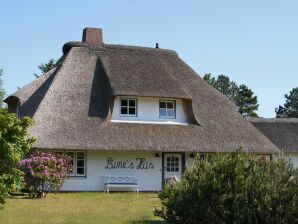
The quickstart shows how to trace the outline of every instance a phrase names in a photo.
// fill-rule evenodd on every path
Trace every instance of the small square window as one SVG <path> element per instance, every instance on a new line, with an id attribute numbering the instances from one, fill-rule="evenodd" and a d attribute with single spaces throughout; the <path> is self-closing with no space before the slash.
<path id="1" fill-rule="evenodd" d="M 177 118 L 176 117 L 176 114 L 175 101 L 174 101 L 163 100 L 159 102 L 159 108 L 160 118 L 173 119 Z"/>
<path id="2" fill-rule="evenodd" d="M 120 114 L 123 116 L 136 116 L 137 112 L 136 114 L 137 107 L 137 103 L 136 99 L 121 99 L 120 108 L 121 106 L 120 110 Z"/>

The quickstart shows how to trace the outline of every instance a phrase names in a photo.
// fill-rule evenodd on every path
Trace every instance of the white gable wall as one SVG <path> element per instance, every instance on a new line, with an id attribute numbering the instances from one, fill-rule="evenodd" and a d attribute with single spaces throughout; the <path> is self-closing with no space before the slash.
<path id="1" fill-rule="evenodd" d="M 114 101 L 114 106 L 112 116 L 112 122 L 118 122 L 125 121 L 138 122 L 142 123 L 143 122 L 155 122 L 168 124 L 172 122 L 173 124 L 177 123 L 178 124 L 187 124 L 187 119 L 186 114 L 183 108 L 182 101 L 181 99 L 167 99 L 163 98 L 143 97 L 133 97 L 117 96 Z M 159 115 L 159 101 L 161 100 L 175 100 L 176 102 L 176 119 L 170 119 L 160 118 Z M 137 99 L 137 117 L 125 116 L 120 115 L 120 99 L 123 98 L 133 98 Z"/>

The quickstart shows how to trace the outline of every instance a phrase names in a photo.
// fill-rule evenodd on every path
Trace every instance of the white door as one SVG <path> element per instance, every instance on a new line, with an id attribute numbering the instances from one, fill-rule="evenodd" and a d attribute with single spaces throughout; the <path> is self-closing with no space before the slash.
<path id="1" fill-rule="evenodd" d="M 175 176 L 181 179 L 182 173 L 182 155 L 177 153 L 165 153 L 164 156 L 164 180 L 165 180 L 170 177 L 174 177 Z"/>

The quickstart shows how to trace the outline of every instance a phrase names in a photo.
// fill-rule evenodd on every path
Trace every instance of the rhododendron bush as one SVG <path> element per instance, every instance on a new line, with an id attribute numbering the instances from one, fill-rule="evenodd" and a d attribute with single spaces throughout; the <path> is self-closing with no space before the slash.
<path id="1" fill-rule="evenodd" d="M 35 153 L 28 158 L 23 160 L 18 164 L 20 170 L 24 172 L 24 180 L 25 188 L 28 192 L 30 197 L 40 197 L 51 191 L 59 191 L 62 187 L 65 180 L 69 174 L 71 167 L 70 162 L 70 158 L 66 156 L 62 155 L 55 155 L 47 153 Z"/>

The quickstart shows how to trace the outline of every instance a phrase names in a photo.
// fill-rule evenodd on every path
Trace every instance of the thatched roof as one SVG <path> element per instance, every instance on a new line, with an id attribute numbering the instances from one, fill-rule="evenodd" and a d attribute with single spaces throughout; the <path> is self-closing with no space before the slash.
<path id="1" fill-rule="evenodd" d="M 254 119 L 249 119 L 253 125 L 261 131 L 268 138 L 280 149 L 286 152 L 298 152 L 298 118 L 256 118 Z"/>
<path id="2" fill-rule="evenodd" d="M 182 61 L 174 51 L 150 48 L 114 45 L 91 46 L 85 43 L 73 42 L 66 44 L 63 48 L 64 55 L 52 70 L 10 96 L 6 101 L 9 105 L 14 96 L 20 100 L 20 112 L 22 116 L 34 117 L 35 123 L 30 132 L 39 139 L 35 144 L 35 148 L 64 149 L 133 150 L 174 151 L 201 151 L 205 152 L 224 151 L 232 151 L 241 145 L 246 151 L 270 153 L 279 151 L 273 144 L 237 112 L 233 104 L 225 97 L 199 77 L 187 64 Z M 194 120 L 189 126 L 175 125 L 117 123 L 110 122 L 114 98 L 119 95 L 125 95 L 159 97 L 182 98 L 188 105 Z"/>

